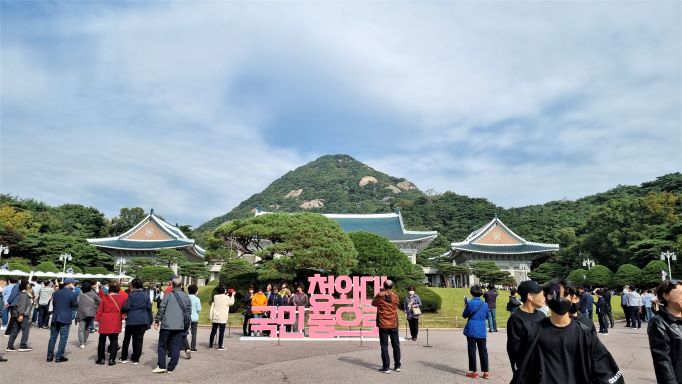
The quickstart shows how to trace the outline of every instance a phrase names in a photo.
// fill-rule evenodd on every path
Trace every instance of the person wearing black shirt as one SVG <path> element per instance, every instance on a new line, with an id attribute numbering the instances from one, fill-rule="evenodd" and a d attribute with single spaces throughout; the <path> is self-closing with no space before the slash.
<path id="1" fill-rule="evenodd" d="M 538 309 L 545 305 L 545 297 L 542 289 L 537 282 L 529 280 L 521 283 L 518 287 L 518 292 L 523 303 L 521 307 L 510 316 L 507 323 L 507 351 L 514 376 L 511 383 L 515 383 L 518 370 L 519 359 L 528 354 L 528 345 L 537 323 L 547 316 Z"/>
<path id="2" fill-rule="evenodd" d="M 551 316 L 539 322 L 531 343 L 528 354 L 524 356 L 520 365 L 517 382 L 527 384 L 590 384 L 597 383 L 624 384 L 623 376 L 611 354 L 596 336 L 582 325 L 570 317 L 569 312 L 574 303 L 567 297 L 568 290 L 565 282 L 552 282 L 544 287 L 544 293 L 551 312 Z"/>
<path id="3" fill-rule="evenodd" d="M 516 298 L 517 290 L 518 289 L 512 288 L 510 292 L 510 295 L 509 300 L 507 304 L 507 311 L 508 311 L 512 314 L 517 311 L 522 304 L 523 303 Z"/>
<path id="4" fill-rule="evenodd" d="M 603 295 L 605 302 L 607 315 L 609 319 L 610 324 L 610 328 L 614 328 L 614 319 L 611 302 L 612 296 L 611 291 L 607 289 L 605 289 L 603 293 Z"/>
<path id="5" fill-rule="evenodd" d="M 603 290 L 599 289 L 596 292 L 598 299 L 596 305 L 597 313 L 599 324 L 599 334 L 608 334 L 608 329 L 607 316 L 606 304 L 605 300 L 603 296 Z"/>

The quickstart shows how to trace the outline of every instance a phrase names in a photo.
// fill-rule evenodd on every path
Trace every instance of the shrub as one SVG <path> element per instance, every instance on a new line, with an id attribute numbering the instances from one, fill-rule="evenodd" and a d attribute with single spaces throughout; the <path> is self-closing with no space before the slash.
<path id="1" fill-rule="evenodd" d="M 62 271 L 55 265 L 55 263 L 48 261 L 46 261 L 39 264 L 35 267 L 36 271 L 45 272 L 53 272 L 57 273 Z"/>
<path id="2" fill-rule="evenodd" d="M 102 267 L 86 267 L 83 271 L 87 274 L 107 274 L 109 273 L 106 268 Z"/>
<path id="3" fill-rule="evenodd" d="M 436 312 L 440 310 L 442 305 L 442 300 L 440 296 L 436 293 L 427 287 L 417 286 L 415 290 L 416 293 L 420 298 L 422 302 L 422 312 Z M 403 311 L 403 304 L 405 299 L 407 295 L 407 289 L 402 290 L 397 291 L 401 301 L 400 300 L 399 310 Z"/>

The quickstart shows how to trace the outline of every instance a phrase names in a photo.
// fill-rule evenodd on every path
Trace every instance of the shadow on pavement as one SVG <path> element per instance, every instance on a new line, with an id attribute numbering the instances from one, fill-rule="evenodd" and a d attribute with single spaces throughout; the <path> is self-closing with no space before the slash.
<path id="1" fill-rule="evenodd" d="M 428 367 L 443 371 L 456 374 L 463 376 L 467 373 L 467 371 L 461 370 L 447 365 L 430 362 L 418 361 L 418 363 L 419 363 L 427 367 Z"/>
<path id="2" fill-rule="evenodd" d="M 352 357 L 345 356 L 337 358 L 340 361 L 345 362 L 364 367 L 373 370 L 379 370 L 382 366 L 378 364 L 373 364 L 361 359 Z"/>

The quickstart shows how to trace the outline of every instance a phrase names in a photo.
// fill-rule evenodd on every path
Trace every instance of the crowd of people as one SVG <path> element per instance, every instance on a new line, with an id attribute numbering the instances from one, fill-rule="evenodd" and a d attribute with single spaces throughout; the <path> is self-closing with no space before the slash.
<path id="1" fill-rule="evenodd" d="M 32 325 L 50 332 L 45 361 L 59 363 L 68 362 L 65 352 L 71 324 L 78 324 L 78 346 L 86 349 L 89 334 L 98 332 L 96 365 L 139 364 L 146 332 L 153 327 L 158 330 L 157 365 L 153 373 L 173 373 L 177 367 L 182 351 L 188 360 L 197 349 L 197 328 L 202 305 L 196 284 L 184 287 L 180 278 L 173 276 L 164 290 L 159 287 L 145 288 L 139 279 L 133 279 L 127 289 L 122 289 L 117 282 L 104 283 L 89 281 L 80 283 L 68 277 L 62 281 L 12 280 L 0 285 L 3 305 L 2 326 L 8 338 L 6 352 L 32 352 L 29 340 Z M 600 288 L 591 291 L 562 280 L 554 280 L 542 286 L 533 281 L 525 281 L 512 291 L 507 308 L 511 313 L 507 323 L 507 352 L 513 375 L 512 383 L 624 383 L 623 375 L 615 361 L 598 336 L 606 336 L 614 324 L 611 302 L 613 292 Z M 640 330 L 643 322 L 648 322 L 648 335 L 658 383 L 682 384 L 682 281 L 666 280 L 654 290 L 639 290 L 630 285 L 624 287 L 621 299 L 627 327 Z M 397 312 L 403 310 L 410 326 L 411 340 L 417 340 L 422 301 L 411 286 L 403 302 L 393 290 L 393 282 L 388 279 L 371 304 L 376 307 L 382 365 L 380 372 L 401 372 L 401 359 Z M 467 377 L 479 378 L 478 361 L 482 378 L 491 378 L 486 342 L 488 333 L 497 332 L 496 310 L 497 290 L 492 284 L 485 290 L 478 284 L 470 288 L 471 299 L 466 298 L 462 316 L 468 320 L 463 331 L 466 337 L 469 362 Z M 263 288 L 251 288 L 242 297 L 244 320 L 243 335 L 259 337 L 268 335 L 250 330 L 249 319 L 267 316 L 259 307 L 292 305 L 307 308 L 310 300 L 301 285 L 293 293 L 286 283 L 278 287 L 270 284 Z M 210 301 L 209 319 L 211 323 L 209 349 L 225 350 L 224 335 L 231 307 L 237 302 L 235 291 L 220 283 L 215 289 Z M 393 351 L 393 370 L 390 366 L 389 341 Z M 293 330 L 303 332 L 302 324 L 292 324 Z M 593 321 L 593 309 L 598 319 L 598 332 Z M 157 305 L 156 315 L 151 311 L 154 301 Z M 119 345 L 120 332 L 124 332 L 123 343 Z M 20 333 L 18 349 L 15 344 Z M 0 361 L 8 361 L 1 354 Z"/>

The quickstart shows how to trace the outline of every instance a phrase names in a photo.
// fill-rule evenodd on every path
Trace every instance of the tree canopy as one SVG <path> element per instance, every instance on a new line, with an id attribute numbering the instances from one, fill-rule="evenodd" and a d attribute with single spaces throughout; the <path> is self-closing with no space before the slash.
<path id="1" fill-rule="evenodd" d="M 412 264 L 406 254 L 399 250 L 396 246 L 386 239 L 380 236 L 366 232 L 354 232 L 349 234 L 357 253 L 357 265 L 353 268 L 352 273 L 357 275 L 376 276 L 388 276 L 393 279 L 404 276 L 411 272 L 412 268 Z"/>

